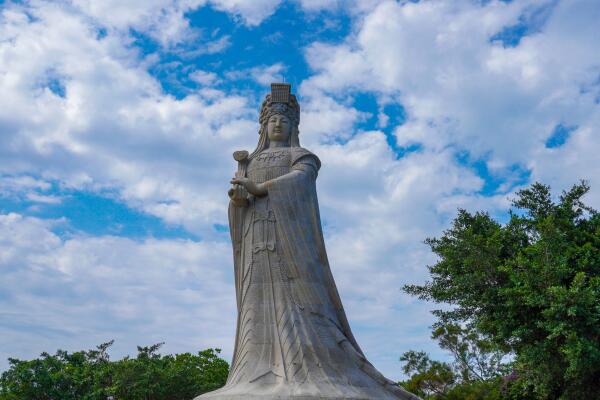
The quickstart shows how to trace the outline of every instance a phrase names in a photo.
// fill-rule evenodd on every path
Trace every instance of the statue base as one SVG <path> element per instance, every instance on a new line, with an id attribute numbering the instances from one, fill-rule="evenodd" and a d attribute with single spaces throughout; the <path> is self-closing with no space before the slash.
<path id="1" fill-rule="evenodd" d="M 373 398 L 368 398 L 363 396 L 359 397 L 341 397 L 337 396 L 333 397 L 327 396 L 305 396 L 301 395 L 297 396 L 287 396 L 276 395 L 272 396 L 254 395 L 218 395 L 216 396 L 207 397 L 201 396 L 197 397 L 193 400 L 215 399 L 213 400 L 373 400 Z"/>
<path id="2" fill-rule="evenodd" d="M 244 388 L 237 385 L 222 388 L 199 396 L 193 400 L 371 400 L 375 399 L 380 400 L 421 400 L 420 398 L 395 385 L 386 389 L 378 385 L 374 385 L 369 387 L 343 386 L 339 386 L 334 390 L 326 390 L 319 391 L 314 388 L 307 390 L 292 386 L 284 385 L 272 387 L 248 387 L 250 385 L 241 385 L 246 387 Z"/>

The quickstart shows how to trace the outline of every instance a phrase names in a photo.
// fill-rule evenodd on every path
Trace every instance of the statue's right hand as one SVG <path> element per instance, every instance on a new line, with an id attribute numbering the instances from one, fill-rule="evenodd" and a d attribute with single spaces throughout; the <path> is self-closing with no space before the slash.
<path id="1" fill-rule="evenodd" d="M 231 200 L 238 206 L 245 206 L 247 203 L 247 198 L 248 194 L 246 190 L 240 185 L 235 183 L 231 189 L 229 189 L 228 194 Z"/>
<path id="2" fill-rule="evenodd" d="M 267 195 L 267 186 L 263 183 L 256 183 L 249 179 L 245 177 L 235 177 L 229 182 L 232 184 L 241 186 L 248 192 L 256 196 L 261 197 Z"/>

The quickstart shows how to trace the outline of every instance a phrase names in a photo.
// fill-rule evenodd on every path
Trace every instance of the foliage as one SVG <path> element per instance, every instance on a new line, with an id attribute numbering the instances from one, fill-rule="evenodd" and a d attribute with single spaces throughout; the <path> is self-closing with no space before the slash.
<path id="1" fill-rule="evenodd" d="M 404 363 L 403 370 L 406 375 L 410 374 L 410 379 L 401 383 L 402 386 L 409 391 L 421 397 L 429 397 L 443 395 L 449 390 L 456 381 L 456 377 L 452 368 L 448 363 L 431 360 L 425 352 L 419 351 L 419 352 L 411 350 L 403 354 L 400 359 Z"/>
<path id="2" fill-rule="evenodd" d="M 95 350 L 70 353 L 60 350 L 54 355 L 43 353 L 40 358 L 28 361 L 9 359 L 10 367 L 0 378 L 0 400 L 105 400 L 111 396 L 115 399 L 140 400 L 189 400 L 198 395 L 218 388 L 224 385 L 228 372 L 228 364 L 218 356 L 220 350 L 207 349 L 194 355 L 189 353 L 161 356 L 158 351 L 162 344 L 138 348 L 137 358 L 126 357 L 117 361 L 110 361 L 107 350 L 112 345 L 112 341 L 101 345 Z"/>
<path id="3" fill-rule="evenodd" d="M 459 399 L 480 399 L 493 400 L 502 398 L 503 381 L 501 377 L 509 372 L 509 366 L 503 361 L 505 354 L 489 341 L 483 338 L 476 331 L 454 324 L 438 325 L 431 337 L 437 340 L 441 348 L 447 350 L 454 357 L 451 363 L 431 360 L 425 352 L 408 351 L 404 353 L 400 359 L 404 363 L 403 372 L 411 377 L 407 381 L 400 382 L 406 389 L 426 399 L 442 399 L 446 400 Z"/>
<path id="4" fill-rule="evenodd" d="M 454 309 L 433 311 L 438 318 L 434 328 L 443 330 L 453 326 L 466 326 L 489 340 L 491 347 L 514 354 L 513 371 L 506 394 L 517 398 L 562 399 L 596 399 L 600 390 L 600 215 L 581 201 L 590 188 L 582 181 L 562 194 L 555 203 L 552 199 L 550 187 L 537 183 L 517 193 L 508 222 L 503 225 L 495 221 L 486 213 L 470 213 L 461 209 L 451 228 L 439 238 L 432 238 L 425 241 L 439 257 L 439 261 L 429 268 L 432 280 L 424 285 L 405 286 L 406 291 L 422 299 L 454 305 Z"/>

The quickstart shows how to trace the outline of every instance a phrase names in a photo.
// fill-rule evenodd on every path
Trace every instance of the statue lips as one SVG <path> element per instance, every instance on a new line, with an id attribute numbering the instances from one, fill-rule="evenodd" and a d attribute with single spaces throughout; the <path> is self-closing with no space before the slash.
<path id="1" fill-rule="evenodd" d="M 282 141 L 284 138 L 281 130 L 274 130 L 273 133 L 273 138 L 271 139 L 277 139 L 278 141 Z"/>

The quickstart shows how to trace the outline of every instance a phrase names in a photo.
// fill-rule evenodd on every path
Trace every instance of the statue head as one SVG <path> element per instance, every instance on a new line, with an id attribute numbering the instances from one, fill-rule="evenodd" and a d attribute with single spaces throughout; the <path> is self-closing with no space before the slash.
<path id="1" fill-rule="evenodd" d="M 291 93 L 291 85 L 286 83 L 273 83 L 271 86 L 271 93 L 266 95 L 261 107 L 259 119 L 260 126 L 259 133 L 259 142 L 256 149 L 249 158 L 252 158 L 256 155 L 269 146 L 269 141 L 287 141 L 287 145 L 291 147 L 299 147 L 298 128 L 300 117 L 300 108 L 295 95 Z"/>

